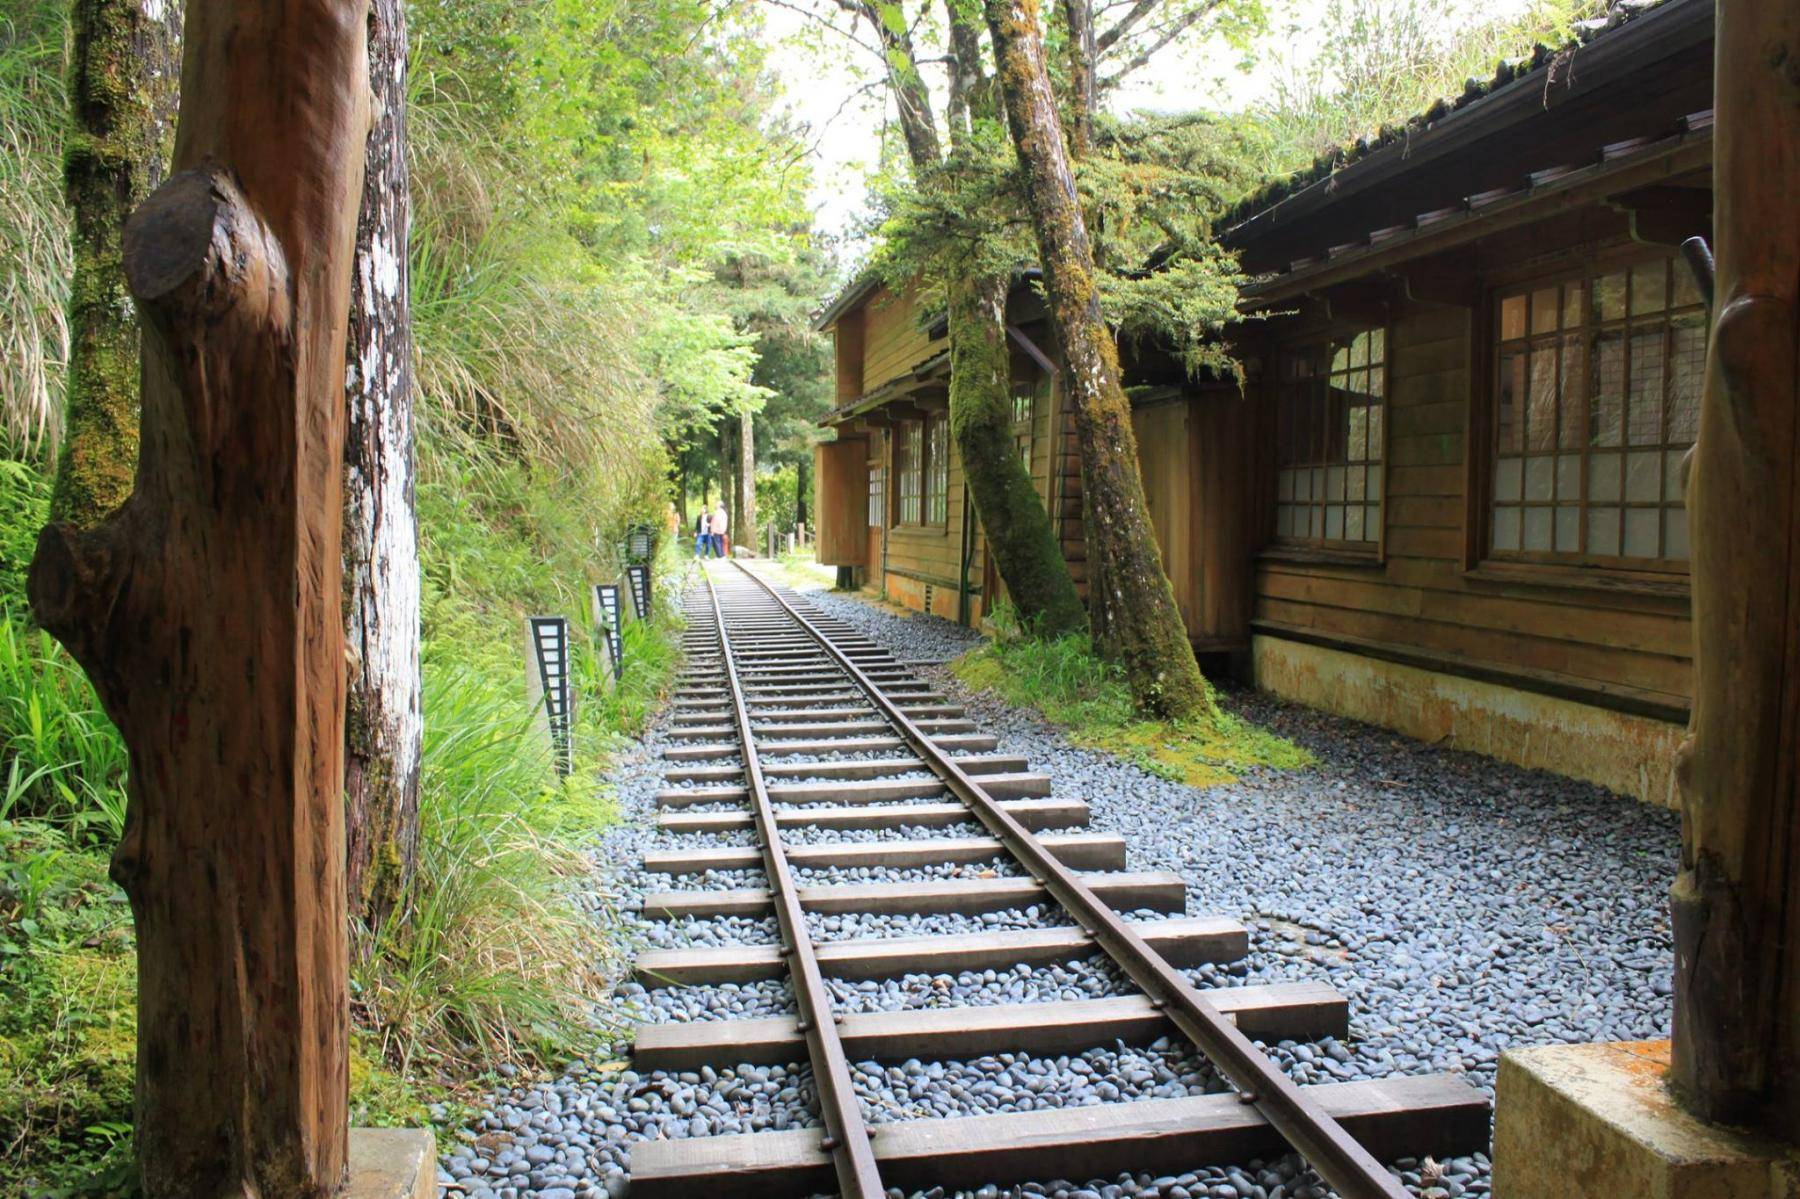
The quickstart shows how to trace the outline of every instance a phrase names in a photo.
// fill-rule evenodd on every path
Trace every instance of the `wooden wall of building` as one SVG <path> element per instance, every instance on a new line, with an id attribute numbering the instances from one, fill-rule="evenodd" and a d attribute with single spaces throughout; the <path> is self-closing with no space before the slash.
<path id="1" fill-rule="evenodd" d="M 1633 710 L 1679 714 L 1691 695 L 1690 623 L 1685 599 L 1589 586 L 1555 586 L 1487 578 L 1466 569 L 1465 520 L 1481 508 L 1465 504 L 1467 432 L 1478 380 L 1473 332 L 1483 317 L 1466 308 L 1410 306 L 1396 313 L 1389 326 L 1391 360 L 1383 559 L 1372 565 L 1344 565 L 1266 552 L 1255 562 L 1255 631 L 1315 640 L 1365 654 L 1401 651 L 1456 674 L 1479 670 L 1495 681 L 1529 681 L 1533 688 Z"/>
<path id="2" fill-rule="evenodd" d="M 842 438 L 837 441 L 815 445 L 817 559 L 821 564 L 839 566 L 868 565 L 867 504 L 869 442 L 863 438 Z"/>
<path id="3" fill-rule="evenodd" d="M 861 380 L 864 394 L 871 393 L 885 384 L 911 374 L 915 368 L 947 348 L 947 337 L 932 338 L 919 324 L 917 308 L 912 294 L 897 294 L 883 286 L 862 306 L 864 355 Z"/>

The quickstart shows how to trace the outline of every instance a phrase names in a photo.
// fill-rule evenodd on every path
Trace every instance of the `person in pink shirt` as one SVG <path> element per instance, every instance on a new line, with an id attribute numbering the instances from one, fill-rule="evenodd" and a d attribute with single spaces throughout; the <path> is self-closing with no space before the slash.
<path id="1" fill-rule="evenodd" d="M 721 500 L 714 509 L 709 524 L 709 529 L 714 555 L 720 557 L 730 557 L 729 526 L 729 518 L 726 508 Z"/>

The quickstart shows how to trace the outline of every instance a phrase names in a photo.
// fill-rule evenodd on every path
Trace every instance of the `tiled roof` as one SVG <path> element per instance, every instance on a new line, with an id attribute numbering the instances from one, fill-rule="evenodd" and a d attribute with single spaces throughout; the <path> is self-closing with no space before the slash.
<path id="1" fill-rule="evenodd" d="M 1529 56 L 1501 61 L 1490 79 L 1470 79 L 1459 96 L 1445 98 L 1402 125 L 1389 126 L 1318 157 L 1310 167 L 1271 182 L 1250 195 L 1220 222 L 1220 227 L 1228 230 L 1240 225 L 1332 177 L 1341 170 L 1404 143 L 1421 132 L 1440 126 L 1476 103 L 1504 89 L 1523 84 L 1569 54 L 1610 35 L 1648 13 L 1683 0 L 1615 0 L 1607 16 L 1576 24 L 1574 38 L 1560 46 L 1537 45 Z"/>

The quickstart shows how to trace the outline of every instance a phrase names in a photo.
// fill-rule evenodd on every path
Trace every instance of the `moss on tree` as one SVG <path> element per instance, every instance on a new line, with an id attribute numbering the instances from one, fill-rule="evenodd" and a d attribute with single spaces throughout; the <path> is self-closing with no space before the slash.
<path id="1" fill-rule="evenodd" d="M 1086 616 L 1049 518 L 1029 474 L 1017 455 L 1011 424 L 1010 354 L 1003 321 L 1009 281 L 1003 276 L 983 276 L 953 282 L 948 290 L 951 361 L 950 422 L 990 552 L 1023 623 L 1044 636 L 1056 637 L 1086 629 Z"/>
<path id="2" fill-rule="evenodd" d="M 72 7 L 72 57 L 70 86 L 73 126 L 64 147 L 65 187 L 73 218 L 74 271 L 71 294 L 66 436 L 51 506 L 51 519 L 89 528 L 122 504 L 132 490 L 138 450 L 139 341 L 136 314 L 126 289 L 121 262 L 121 237 L 126 216 L 162 179 L 170 147 L 178 82 L 180 5 L 164 3 L 155 19 L 138 0 L 76 0 Z"/>

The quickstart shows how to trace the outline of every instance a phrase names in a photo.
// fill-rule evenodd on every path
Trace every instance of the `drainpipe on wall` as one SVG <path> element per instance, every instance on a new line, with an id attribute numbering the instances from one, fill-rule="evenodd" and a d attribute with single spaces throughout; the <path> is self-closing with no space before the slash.
<path id="1" fill-rule="evenodd" d="M 969 574 L 972 560 L 974 537 L 975 515 L 968 486 L 966 480 L 963 487 L 962 530 L 962 542 L 958 583 L 958 623 L 966 627 L 971 625 L 971 611 Z"/>

